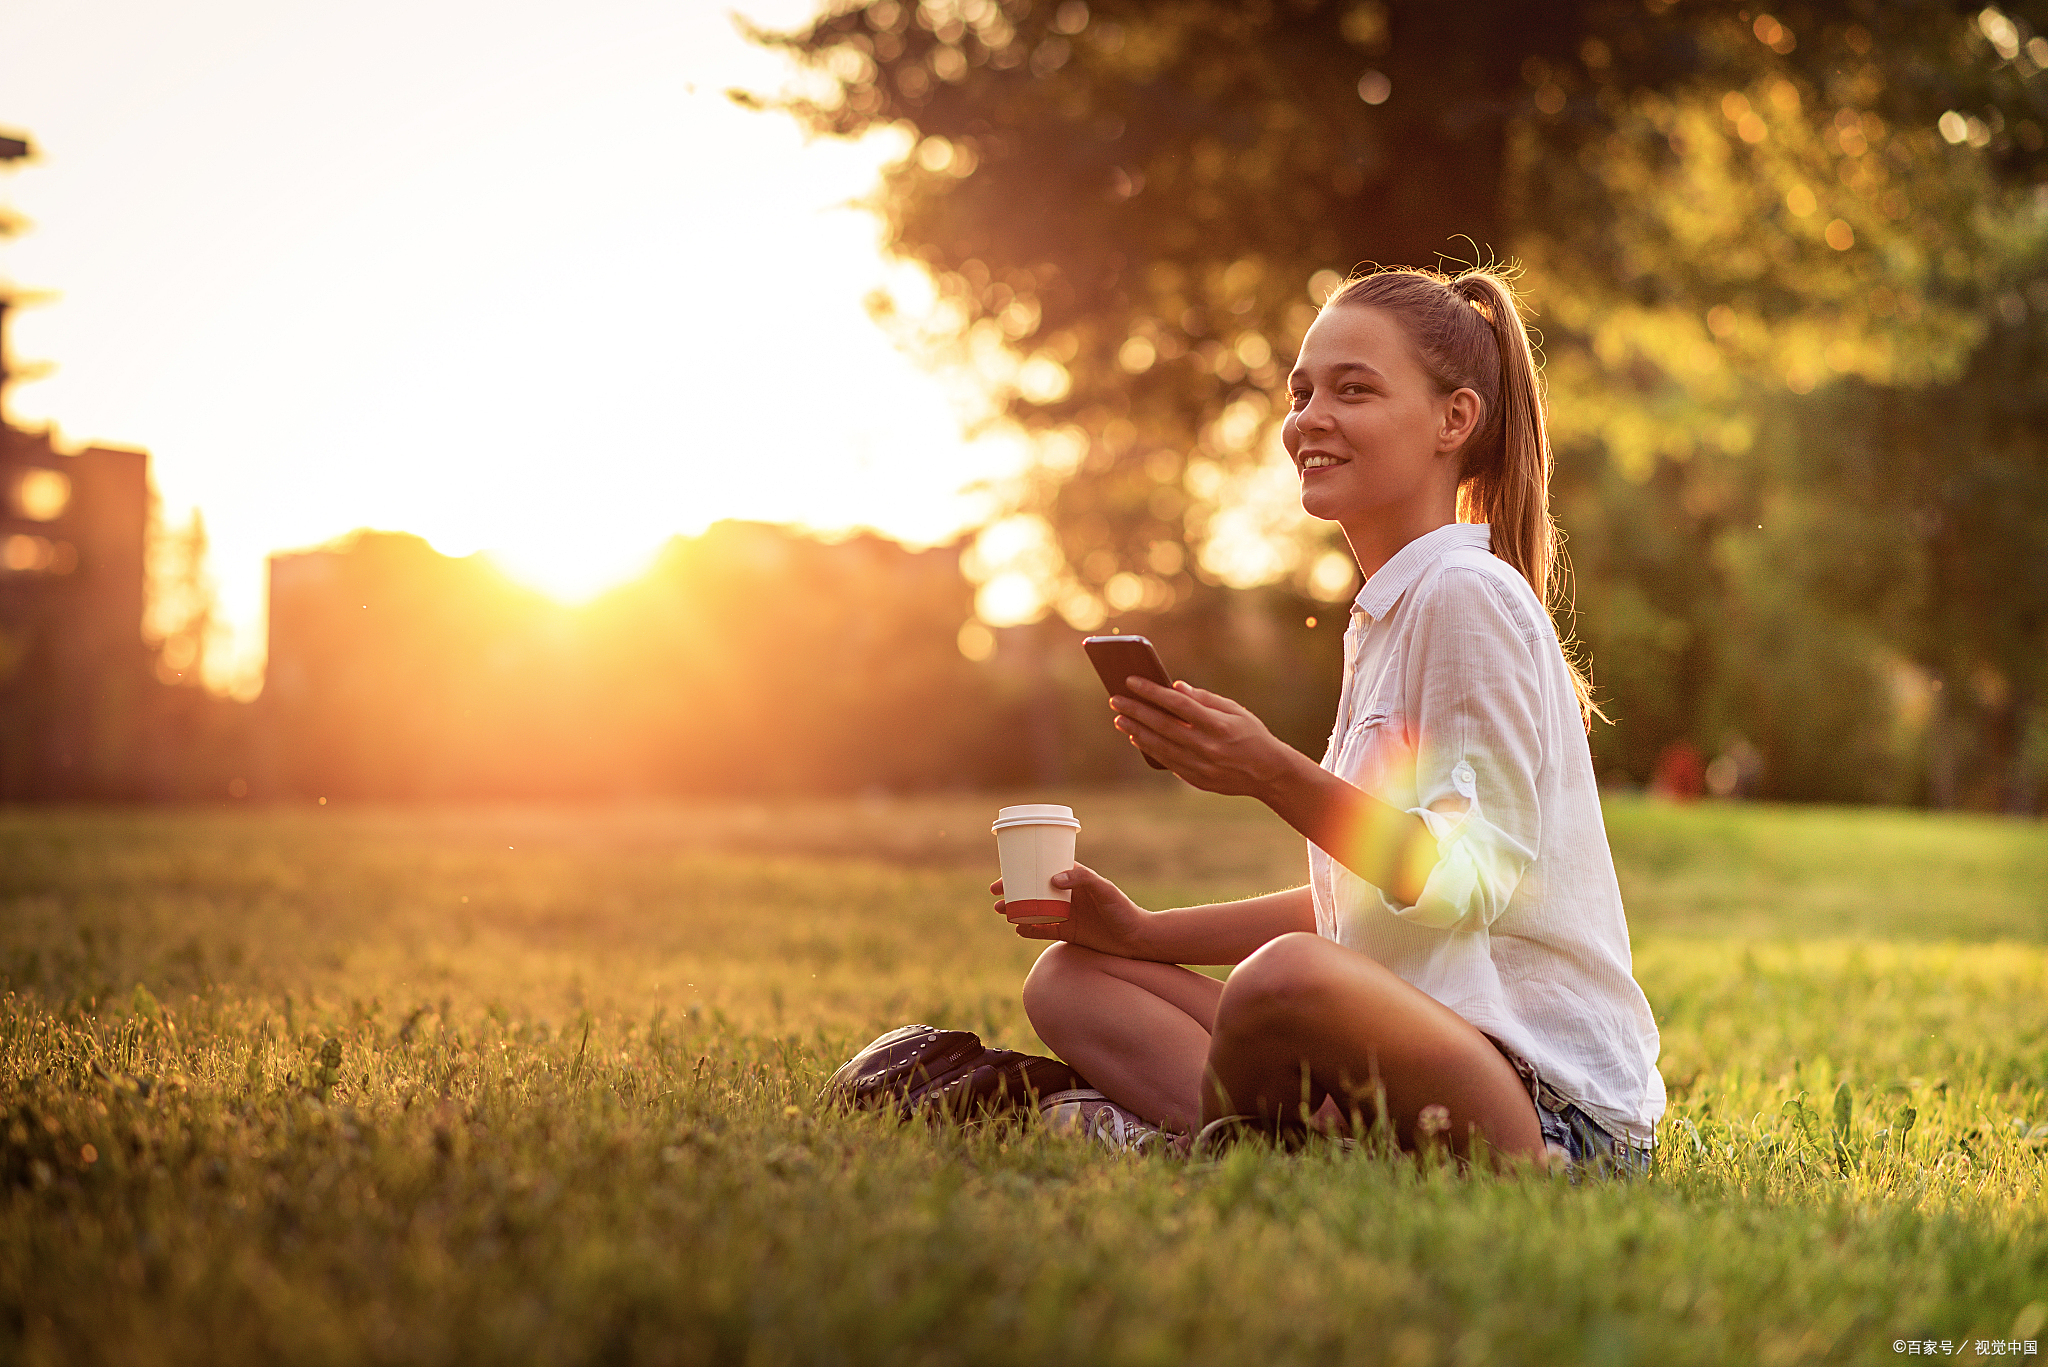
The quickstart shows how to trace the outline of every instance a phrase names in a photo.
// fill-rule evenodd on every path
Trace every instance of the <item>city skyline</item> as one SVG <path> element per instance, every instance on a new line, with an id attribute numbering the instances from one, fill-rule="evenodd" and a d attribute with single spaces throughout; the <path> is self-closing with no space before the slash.
<path id="1" fill-rule="evenodd" d="M 966 486 L 1016 468 L 1020 444 L 1000 433 L 969 443 L 960 427 L 973 398 L 917 367 L 865 314 L 874 290 L 917 298 L 917 272 L 882 259 L 876 220 L 856 206 L 902 139 L 806 143 L 790 119 L 735 106 L 726 89 L 777 90 L 794 77 L 781 57 L 746 43 L 722 5 L 615 1 L 575 11 L 453 4 L 426 13 L 380 3 L 342 15 L 217 0 L 173 14 L 130 3 L 32 3 L 14 6 L 0 66 L 0 128 L 30 138 L 37 155 L 0 179 L 0 198 L 29 224 L 0 248 L 0 282 L 42 305 L 16 312 L 14 357 L 55 368 L 16 387 L 9 416 L 72 447 L 104 442 L 149 448 L 167 526 L 204 514 L 226 630 L 211 681 L 247 695 L 260 678 L 263 558 L 371 527 L 415 532 L 452 555 L 486 550 L 516 578 L 571 601 L 631 578 L 667 540 L 728 516 L 788 522 L 828 531 L 870 527 L 914 544 L 943 540 L 976 521 L 989 505 Z M 748 0 L 746 17 L 771 29 L 804 20 L 810 0 Z"/>

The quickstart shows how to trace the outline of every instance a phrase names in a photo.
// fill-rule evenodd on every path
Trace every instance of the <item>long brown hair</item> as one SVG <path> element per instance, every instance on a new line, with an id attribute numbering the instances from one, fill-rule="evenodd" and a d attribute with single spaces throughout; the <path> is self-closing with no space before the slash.
<path id="1" fill-rule="evenodd" d="M 1516 293 L 1503 273 L 1478 267 L 1450 276 L 1430 269 L 1379 269 L 1350 279 L 1327 300 L 1326 308 L 1355 303 L 1385 310 L 1401 324 L 1424 370 L 1443 395 L 1468 387 L 1482 399 L 1481 422 L 1462 450 L 1457 515 L 1460 522 L 1490 524 L 1492 550 L 1525 578 L 1538 598 L 1554 615 L 1568 618 L 1572 610 L 1562 538 L 1548 507 L 1552 464 L 1542 384 Z M 1564 654 L 1586 722 L 1598 715 L 1587 674 L 1568 648 Z"/>

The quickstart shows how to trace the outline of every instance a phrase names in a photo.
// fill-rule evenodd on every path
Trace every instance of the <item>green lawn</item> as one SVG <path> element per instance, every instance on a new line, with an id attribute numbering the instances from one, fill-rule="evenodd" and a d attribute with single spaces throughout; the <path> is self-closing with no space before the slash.
<path id="1" fill-rule="evenodd" d="M 1911 813 L 1615 802 L 1608 819 L 1673 1100 L 1655 1178 L 1631 1185 L 1466 1177 L 1397 1157 L 1241 1147 L 1214 1161 L 1120 1158 L 1032 1128 L 936 1131 L 816 1110 L 817 1083 L 854 1045 L 908 1019 L 969 1026 L 998 1044 L 1036 1048 L 1015 996 L 1034 951 L 988 910 L 989 819 L 1002 798 L 564 811 L 347 809 L 0 812 L 0 1363 L 564 1361 L 790 1363 L 1764 1363 L 1897 1361 L 1904 1338 L 1955 1344 L 2048 1338 L 2048 827 Z M 1083 820 L 1082 857 L 1154 904 L 1260 892 L 1299 880 L 1300 842 L 1255 806 L 1189 793 L 1066 794 Z"/>

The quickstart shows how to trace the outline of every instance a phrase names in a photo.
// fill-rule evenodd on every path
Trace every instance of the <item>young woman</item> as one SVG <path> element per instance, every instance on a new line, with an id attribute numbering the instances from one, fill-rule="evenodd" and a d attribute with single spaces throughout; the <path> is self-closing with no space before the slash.
<path id="1" fill-rule="evenodd" d="M 1148 912 L 1085 866 L 1065 875 L 1074 899 L 1066 924 L 1018 927 L 1025 938 L 1055 939 L 1028 975 L 1023 1000 L 1037 1034 L 1104 1095 L 1090 1126 L 1187 1133 L 1232 1116 L 1277 1132 L 1384 1117 L 1405 1147 L 1443 1135 L 1462 1157 L 1476 1138 L 1501 1158 L 1594 1160 L 1643 1169 L 1664 1104 L 1655 1022 L 1636 981 L 1587 745 L 1588 683 L 1563 653 L 1546 607 L 1557 585 L 1557 534 L 1548 511 L 1549 450 L 1535 361 L 1511 289 L 1497 273 L 1388 270 L 1352 279 L 1331 299 L 1303 339 L 1283 431 L 1308 513 L 1339 524 L 1367 580 L 1352 609 L 1339 713 L 1321 766 L 1278 740 L 1242 705 L 1182 682 L 1169 690 L 1135 677 L 1112 702 L 1119 730 L 1195 788 L 1259 798 L 1309 840 L 1307 885 L 1239 902 Z M 1225 984 L 1183 966 L 1236 964 Z"/>

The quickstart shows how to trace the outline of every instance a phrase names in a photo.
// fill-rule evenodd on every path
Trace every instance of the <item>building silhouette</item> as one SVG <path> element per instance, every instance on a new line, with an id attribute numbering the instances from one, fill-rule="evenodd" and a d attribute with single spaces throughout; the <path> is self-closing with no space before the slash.
<path id="1" fill-rule="evenodd" d="M 6 401 L 15 373 L 6 343 L 11 298 L 0 292 L 0 801 L 198 796 L 248 790 L 238 777 L 248 745 L 242 709 L 193 686 L 171 687 L 156 676 L 156 652 L 145 637 L 144 617 L 152 500 L 146 451 L 97 445 L 73 453 L 58 449 L 46 431 L 26 431 L 9 421 Z M 0 166 L 23 160 L 32 152 L 26 139 L 0 134 Z M 14 225 L 0 216 L 0 234 Z"/>
<path id="2" fill-rule="evenodd" d="M 11 375 L 4 343 L 7 302 L 0 299 L 0 799 L 141 795 L 146 785 L 149 696 L 157 687 L 143 633 L 146 547 L 150 500 L 146 452 L 95 445 L 72 454 L 60 451 L 45 432 L 20 430 L 5 419 L 5 391 Z"/>

